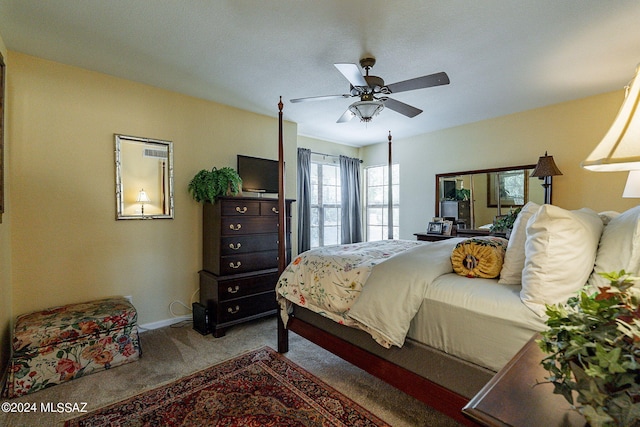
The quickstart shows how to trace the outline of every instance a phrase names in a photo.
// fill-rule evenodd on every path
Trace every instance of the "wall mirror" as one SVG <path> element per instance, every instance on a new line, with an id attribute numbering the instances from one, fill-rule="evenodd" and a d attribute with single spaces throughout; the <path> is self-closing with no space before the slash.
<path id="1" fill-rule="evenodd" d="M 116 193 L 116 220 L 131 219 L 172 219 L 174 214 L 173 187 L 173 149 L 171 141 L 166 141 L 115 134 Z"/>
<path id="2" fill-rule="evenodd" d="M 453 216 L 459 223 L 459 228 L 470 228 L 475 229 L 483 226 L 492 224 L 496 216 L 507 215 L 511 209 L 524 206 L 529 200 L 543 205 L 545 197 L 544 181 L 536 177 L 530 177 L 536 164 L 498 168 L 436 174 L 436 216 Z M 551 187 L 547 190 L 551 193 Z"/>

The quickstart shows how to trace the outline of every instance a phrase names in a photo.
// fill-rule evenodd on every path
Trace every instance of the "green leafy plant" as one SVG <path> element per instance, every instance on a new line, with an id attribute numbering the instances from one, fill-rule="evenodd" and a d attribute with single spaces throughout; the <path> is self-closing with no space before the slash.
<path id="1" fill-rule="evenodd" d="M 460 189 L 451 190 L 443 199 L 443 200 L 450 201 L 466 201 L 470 200 L 470 197 L 471 193 L 469 189 L 460 188 Z"/>
<path id="2" fill-rule="evenodd" d="M 510 210 L 508 214 L 500 217 L 496 218 L 490 228 L 490 232 L 498 232 L 502 231 L 511 230 L 516 219 L 522 208 L 518 206 L 518 208 Z"/>
<path id="3" fill-rule="evenodd" d="M 225 167 L 218 169 L 214 167 L 210 170 L 202 170 L 197 173 L 190 182 L 188 186 L 188 190 L 194 199 L 198 202 L 207 203 L 205 202 L 214 203 L 218 197 L 226 195 L 236 195 L 241 192 L 242 184 L 242 179 L 235 170 L 229 167 Z"/>
<path id="4" fill-rule="evenodd" d="M 640 426 L 640 310 L 638 306 L 640 299 L 640 290 L 632 285 L 639 277 L 632 277 L 623 270 L 619 272 L 600 274 L 611 283 L 588 295 L 586 287 L 578 296 L 572 298 L 565 304 L 547 305 L 547 330 L 541 333 L 542 338 L 537 342 L 541 349 L 548 354 L 541 362 L 550 375 L 547 379 L 554 384 L 554 393 L 563 395 L 585 417 L 592 427 L 605 426 Z M 577 405 L 574 404 L 574 395 L 577 395 Z"/>

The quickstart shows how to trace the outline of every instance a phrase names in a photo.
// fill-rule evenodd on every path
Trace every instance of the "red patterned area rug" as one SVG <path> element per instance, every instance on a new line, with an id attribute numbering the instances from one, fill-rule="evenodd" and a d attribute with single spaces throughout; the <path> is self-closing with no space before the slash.
<path id="1" fill-rule="evenodd" d="M 389 426 L 354 402 L 269 347 L 263 347 L 183 378 L 174 382 L 143 393 L 123 401 L 66 422 L 65 426 L 217 426 L 223 427 L 258 426 Z"/>

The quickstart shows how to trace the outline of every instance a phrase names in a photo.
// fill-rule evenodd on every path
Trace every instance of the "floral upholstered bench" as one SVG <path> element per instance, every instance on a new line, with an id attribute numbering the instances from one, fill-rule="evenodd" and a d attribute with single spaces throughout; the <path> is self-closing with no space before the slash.
<path id="1" fill-rule="evenodd" d="M 10 398 L 28 394 L 94 372 L 137 360 L 141 353 L 137 323 L 137 313 L 133 305 L 123 298 L 110 298 L 100 300 L 57 307 L 46 310 L 18 316 L 15 323 L 11 359 L 9 363 L 7 380 L 2 395 Z"/>

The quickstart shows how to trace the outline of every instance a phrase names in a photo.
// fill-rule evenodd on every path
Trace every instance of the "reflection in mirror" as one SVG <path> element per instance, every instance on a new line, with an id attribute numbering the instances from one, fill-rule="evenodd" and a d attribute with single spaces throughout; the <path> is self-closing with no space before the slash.
<path id="1" fill-rule="evenodd" d="M 156 219 L 165 218 L 172 219 L 174 210 L 173 197 L 173 150 L 171 141 L 157 140 L 115 134 L 116 187 L 116 219 Z"/>
<path id="2" fill-rule="evenodd" d="M 535 177 L 529 177 L 536 165 L 525 165 L 509 167 L 448 173 L 436 175 L 436 217 L 453 217 L 459 228 L 468 228 L 477 229 L 492 224 L 496 216 L 507 215 L 511 209 L 521 207 L 529 201 L 544 204 L 544 188 L 540 179 Z"/>

